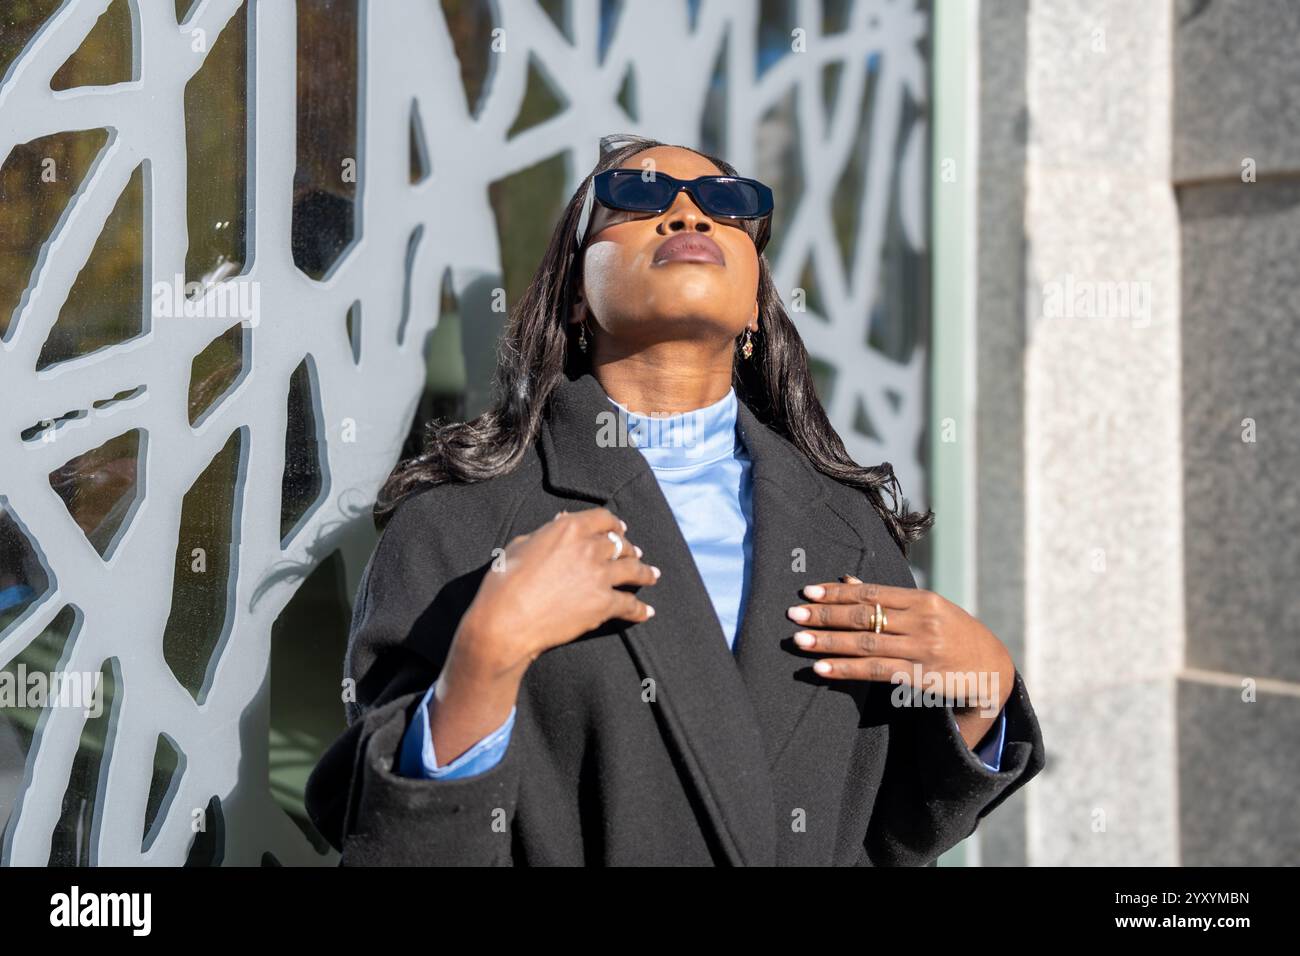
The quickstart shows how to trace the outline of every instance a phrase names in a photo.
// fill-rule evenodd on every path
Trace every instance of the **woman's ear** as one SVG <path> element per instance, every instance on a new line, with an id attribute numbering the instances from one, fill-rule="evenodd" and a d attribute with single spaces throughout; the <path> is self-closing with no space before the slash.
<path id="1" fill-rule="evenodd" d="M 583 321 L 586 315 L 586 305 L 585 300 L 581 286 L 576 291 L 574 301 L 570 310 L 569 321 L 570 324 L 577 324 Z"/>

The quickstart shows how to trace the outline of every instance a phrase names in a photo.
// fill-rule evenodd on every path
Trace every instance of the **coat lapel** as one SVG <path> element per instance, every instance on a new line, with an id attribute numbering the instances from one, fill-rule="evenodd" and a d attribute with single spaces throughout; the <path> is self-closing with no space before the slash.
<path id="1" fill-rule="evenodd" d="M 798 649 L 792 636 L 801 626 L 788 618 L 787 607 L 806 602 L 800 591 L 807 584 L 838 580 L 842 574 L 860 573 L 865 545 L 855 528 L 830 507 L 821 479 L 803 455 L 782 437 L 762 423 L 742 401 L 737 416 L 742 439 L 753 462 L 753 562 L 749 594 L 737 636 L 737 661 L 761 724 L 769 767 L 774 769 L 791 735 L 817 693 L 828 684 L 811 669 L 814 659 Z"/>
<path id="2" fill-rule="evenodd" d="M 742 400 L 738 407 L 738 428 L 753 462 L 753 562 L 750 585 L 733 657 L 686 541 L 647 461 L 627 437 L 601 384 L 588 372 L 575 379 L 563 381 L 553 394 L 539 444 L 549 486 L 558 494 L 579 496 L 608 507 L 628 523 L 628 536 L 663 573 L 658 583 L 644 592 L 657 614 L 648 622 L 626 626 L 622 635 L 643 676 L 653 680 L 657 713 L 675 747 L 727 860 L 738 865 L 772 865 L 776 859 L 776 818 L 771 770 L 822 683 L 790 639 L 797 626 L 784 615 L 803 585 L 860 569 L 864 541 L 827 503 L 819 478 L 801 454 L 759 420 Z"/>

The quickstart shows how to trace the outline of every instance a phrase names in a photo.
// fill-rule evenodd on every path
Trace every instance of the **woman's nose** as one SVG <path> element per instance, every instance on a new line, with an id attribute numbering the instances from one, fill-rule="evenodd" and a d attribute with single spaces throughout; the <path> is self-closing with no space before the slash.
<path id="1" fill-rule="evenodd" d="M 674 232 L 688 230 L 704 232 L 712 231 L 713 222 L 698 208 L 685 190 L 680 190 L 664 221 L 666 232 Z"/>

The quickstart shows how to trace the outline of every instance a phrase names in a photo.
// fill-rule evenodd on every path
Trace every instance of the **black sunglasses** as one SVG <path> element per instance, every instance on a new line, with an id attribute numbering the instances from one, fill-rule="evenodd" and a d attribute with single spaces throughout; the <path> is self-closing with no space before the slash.
<path id="1" fill-rule="evenodd" d="M 710 217 L 743 223 L 760 253 L 768 241 L 774 201 L 771 189 L 757 180 L 723 175 L 702 176 L 691 180 L 681 180 L 660 172 L 610 168 L 593 176 L 594 199 L 610 209 L 649 213 L 662 213 L 672 206 L 678 192 L 684 189 L 699 208 Z M 585 207 L 578 231 L 579 243 L 584 241 L 591 210 Z"/>

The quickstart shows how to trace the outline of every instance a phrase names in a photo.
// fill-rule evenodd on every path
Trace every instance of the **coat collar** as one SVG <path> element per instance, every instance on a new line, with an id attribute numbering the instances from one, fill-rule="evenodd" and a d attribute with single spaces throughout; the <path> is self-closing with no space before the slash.
<path id="1" fill-rule="evenodd" d="M 644 598 L 657 609 L 651 621 L 629 625 L 622 634 L 644 677 L 654 681 L 655 700 L 688 774 L 694 780 L 723 851 L 734 864 L 772 864 L 775 860 L 777 818 L 789 818 L 789 809 L 775 806 L 772 774 L 792 733 L 827 682 L 812 673 L 810 658 L 797 650 L 791 638 L 797 626 L 786 617 L 785 608 L 802 601 L 802 586 L 862 572 L 867 542 L 858 528 L 833 505 L 822 476 L 788 440 L 763 423 L 741 398 L 737 410 L 737 428 L 753 463 L 753 560 L 750 587 L 732 654 L 685 539 L 644 455 L 618 429 L 623 425 L 599 381 L 589 372 L 564 380 L 552 394 L 538 446 L 547 485 L 557 494 L 587 499 L 607 507 L 628 523 L 628 536 L 663 573 Z"/>
<path id="2" fill-rule="evenodd" d="M 613 448 L 601 438 L 618 417 L 604 388 L 590 372 L 582 372 L 576 379 L 564 379 L 551 395 L 548 418 L 540 437 L 540 450 L 549 486 L 556 491 L 606 503 L 628 482 L 650 472 L 646 458 L 624 435 Z M 770 482 L 790 497 L 790 507 L 816 517 L 817 530 L 851 546 L 864 547 L 865 538 L 829 505 L 820 474 L 788 440 L 760 421 L 744 400 L 737 400 L 737 426 L 754 465 L 753 480 Z M 820 512 L 827 509 L 833 520 L 825 521 Z"/>

